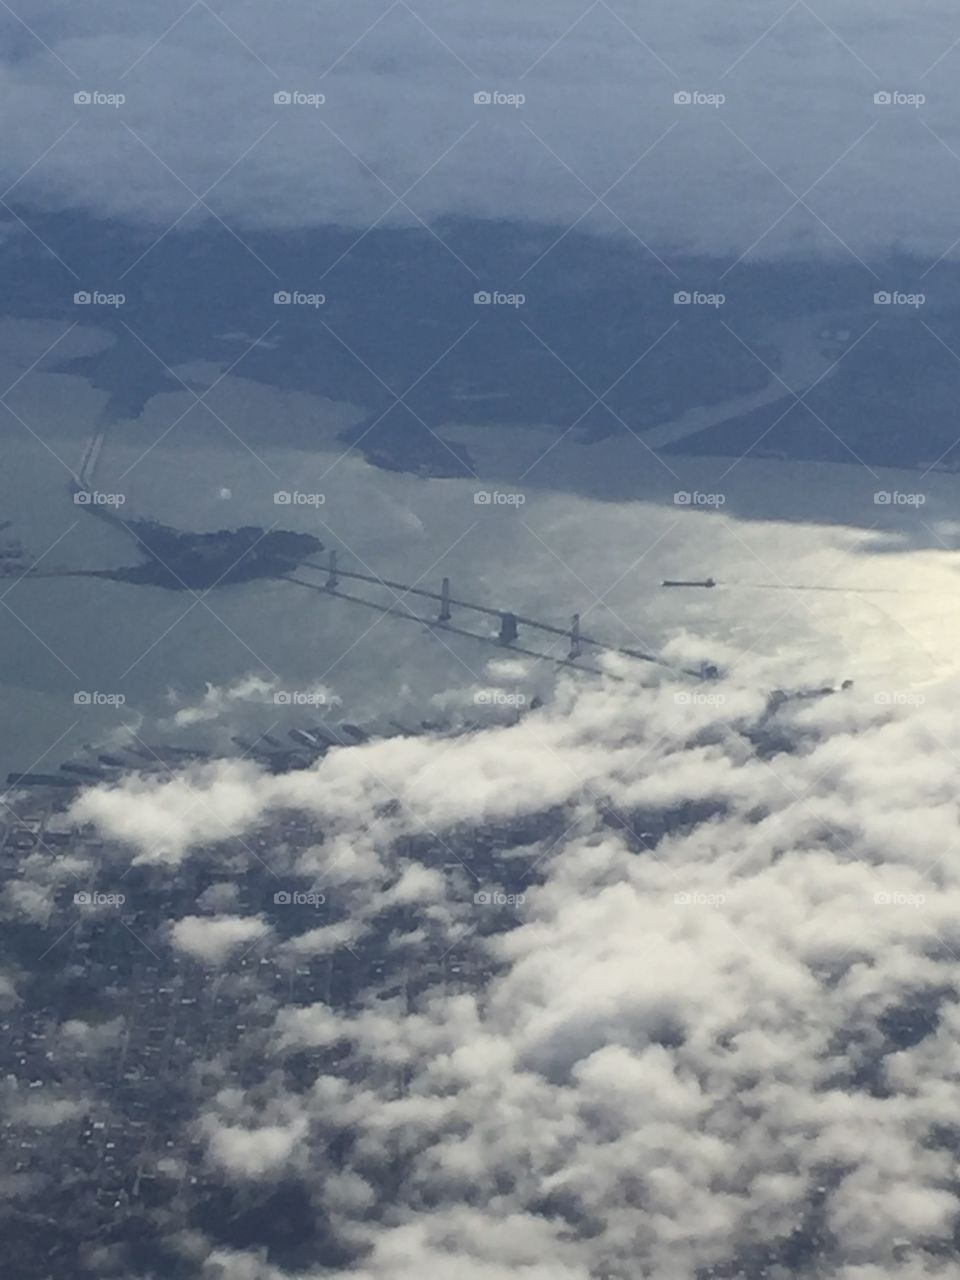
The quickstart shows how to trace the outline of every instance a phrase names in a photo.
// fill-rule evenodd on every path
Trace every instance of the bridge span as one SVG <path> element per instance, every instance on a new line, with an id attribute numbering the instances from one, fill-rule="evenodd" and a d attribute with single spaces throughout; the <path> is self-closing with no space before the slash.
<path id="1" fill-rule="evenodd" d="M 586 649 L 610 653 L 659 666 L 675 674 L 699 679 L 716 674 L 712 668 L 697 670 L 675 667 L 655 654 L 614 644 L 582 631 L 580 613 L 572 615 L 568 626 L 561 626 L 524 615 L 456 597 L 452 593 L 449 577 L 443 577 L 440 592 L 382 577 L 375 574 L 341 568 L 336 550 L 331 550 L 325 565 L 313 560 L 304 560 L 299 568 L 320 569 L 327 577 L 321 585 L 287 573 L 284 578 L 292 583 L 394 616 L 476 640 L 499 645 L 514 653 L 596 674 L 607 674 L 600 668 L 582 660 Z M 530 649 L 518 644 L 521 628 L 568 641 L 567 651 L 561 654 Z M 391 591 L 398 598 L 387 604 L 340 590 L 341 579 L 366 583 Z M 496 635 L 481 633 L 453 624 L 454 609 L 497 620 Z M 403 606 L 404 597 L 417 597 L 435 602 L 440 606 L 434 618 L 415 613 Z"/>

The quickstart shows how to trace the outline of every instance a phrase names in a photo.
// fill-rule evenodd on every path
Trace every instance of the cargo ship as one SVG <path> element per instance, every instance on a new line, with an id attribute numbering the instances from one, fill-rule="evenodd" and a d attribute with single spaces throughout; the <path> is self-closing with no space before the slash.
<path id="1" fill-rule="evenodd" d="M 662 587 L 666 587 L 675 588 L 679 587 L 686 588 L 712 588 L 717 585 L 715 579 L 711 577 L 701 580 L 663 580 Z"/>

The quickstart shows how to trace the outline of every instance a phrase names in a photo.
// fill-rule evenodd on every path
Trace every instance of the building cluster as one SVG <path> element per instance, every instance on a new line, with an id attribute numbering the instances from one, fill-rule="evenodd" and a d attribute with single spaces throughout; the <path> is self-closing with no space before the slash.
<path id="1" fill-rule="evenodd" d="M 6 925 L 0 933 L 0 1177 L 14 1191 L 0 1217 L 5 1233 L 24 1255 L 23 1279 L 104 1274 L 104 1256 L 132 1258 L 140 1247 L 162 1252 L 163 1241 L 209 1216 L 209 1206 L 224 1193 L 224 1175 L 211 1165 L 197 1118 L 224 1087 L 252 1090 L 279 1068 L 290 1091 L 307 1090 L 321 1073 L 348 1070 L 348 1046 L 281 1050 L 274 1029 L 278 1010 L 324 1003 L 344 1013 L 374 1002 L 403 1013 L 434 989 L 478 993 L 495 972 L 482 938 L 516 923 L 516 890 L 526 846 L 532 855 L 565 829 L 557 811 L 484 828 L 468 826 L 400 838 L 390 853 L 398 864 L 411 859 L 443 872 L 450 899 L 468 925 L 449 932 L 427 923 L 417 902 L 362 910 L 363 924 L 341 945 L 316 950 L 294 943 L 300 936 L 349 919 L 359 903 L 330 889 L 304 904 L 276 901 L 277 892 L 319 888 L 283 871 L 324 840 L 316 817 L 294 812 L 275 815 L 267 827 L 195 852 L 177 867 L 132 864 L 127 850 L 68 818 L 73 789 L 38 785 L 9 793 L 0 815 L 0 900 Z M 214 917 L 219 912 L 266 921 L 265 933 L 216 962 L 174 944 L 173 924 L 188 917 Z M 37 1205 L 58 1224 L 46 1231 L 37 1229 Z M 180 1280 L 180 1264 L 172 1254 L 164 1275 Z M 399 1094 L 406 1086 L 401 1073 L 394 1082 Z"/>

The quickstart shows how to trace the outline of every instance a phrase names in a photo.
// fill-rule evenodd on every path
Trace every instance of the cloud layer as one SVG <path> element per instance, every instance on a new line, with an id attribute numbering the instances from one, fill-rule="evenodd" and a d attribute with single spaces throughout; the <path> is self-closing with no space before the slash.
<path id="1" fill-rule="evenodd" d="M 452 9 L 438 0 L 365 0 L 346 6 L 285 3 L 283 23 L 249 0 L 220 13 L 213 5 L 165 0 L 146 8 L 104 3 L 67 15 L 52 6 L 33 6 L 28 29 L 7 12 L 8 55 L 0 70 L 0 101 L 21 124 L 0 165 L 9 200 L 23 207 L 74 208 L 163 230 L 219 218 L 235 229 L 430 224 L 449 216 L 518 219 L 638 238 L 660 256 L 697 251 L 729 258 L 826 251 L 848 259 L 902 249 L 939 259 L 956 238 L 951 214 L 960 193 L 960 136 L 956 123 L 956 32 L 948 6 L 929 7 L 922 24 L 900 6 L 855 0 L 836 13 L 805 2 L 758 0 L 707 16 L 692 0 L 635 13 L 613 3 L 558 0 L 517 9 L 498 0 Z M 522 105 L 474 105 L 476 92 L 524 96 Z M 321 106 L 273 103 L 277 93 L 325 96 Z M 76 92 L 124 96 L 122 104 L 73 104 Z M 720 106 L 674 103 L 676 93 L 723 96 Z M 875 93 L 923 96 L 924 103 L 874 104 Z"/>
<path id="2" fill-rule="evenodd" d="M 196 1121 L 211 1162 L 228 1180 L 301 1179 L 338 1243 L 359 1256 L 349 1275 L 371 1280 L 458 1275 L 487 1280 L 728 1274 L 786 1277 L 816 1265 L 844 1280 L 948 1276 L 956 1210 L 954 1115 L 960 1100 L 953 1048 L 960 1021 L 955 759 L 960 750 L 951 685 L 928 689 L 926 698 L 883 702 L 858 688 L 769 708 L 754 690 L 722 681 L 699 699 L 674 684 L 573 688 L 517 724 L 454 738 L 394 740 L 331 752 L 313 771 L 276 778 L 236 765 L 209 766 L 177 782 L 90 791 L 77 812 L 153 861 L 215 858 L 210 812 L 244 841 L 254 841 L 266 815 L 301 811 L 324 833 L 318 845 L 298 854 L 278 840 L 256 845 L 281 880 L 295 872 L 324 890 L 337 918 L 318 929 L 302 918 L 263 944 L 282 963 L 298 964 L 379 938 L 389 983 L 436 971 L 416 998 L 371 989 L 352 1010 L 276 1000 L 260 1086 L 214 1098 Z M 218 935 L 262 928 L 259 914 L 176 923 L 174 943 L 230 969 Z M 560 831 L 546 838 L 506 837 L 492 876 L 478 859 L 476 835 L 559 811 Z M 263 1260 L 212 1250 L 208 1274 L 285 1280 L 287 1273 Z M 305 1088 L 292 1090 L 279 1068 L 304 1051 L 316 1065 Z M 385 1167 L 402 1170 L 399 1188 L 384 1181 Z"/>

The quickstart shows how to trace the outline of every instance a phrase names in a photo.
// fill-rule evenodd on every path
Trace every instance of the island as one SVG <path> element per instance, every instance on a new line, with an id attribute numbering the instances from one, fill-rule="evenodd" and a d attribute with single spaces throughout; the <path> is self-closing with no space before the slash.
<path id="1" fill-rule="evenodd" d="M 85 510 L 122 528 L 134 538 L 143 557 L 143 563 L 128 567 L 68 571 L 71 576 L 94 577 L 137 585 L 155 586 L 173 590 L 203 590 L 283 575 L 323 549 L 323 543 L 311 534 L 251 526 L 200 533 L 181 531 L 153 520 L 143 519 L 124 520 L 111 509 L 91 504 Z"/>

